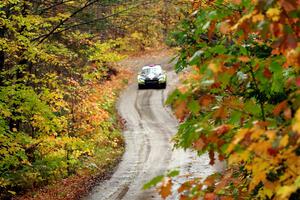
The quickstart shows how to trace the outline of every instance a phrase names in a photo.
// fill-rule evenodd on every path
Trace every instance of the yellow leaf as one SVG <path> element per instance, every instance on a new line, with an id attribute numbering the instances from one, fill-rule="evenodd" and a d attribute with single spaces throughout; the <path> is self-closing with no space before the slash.
<path id="1" fill-rule="evenodd" d="M 265 197 L 271 198 L 273 194 L 273 191 L 269 189 L 264 187 L 265 188 L 262 188 L 259 192 L 259 196 L 263 199 L 265 199 Z"/>
<path id="2" fill-rule="evenodd" d="M 257 23 L 255 22 L 259 22 L 263 20 L 264 20 L 264 15 L 260 13 L 258 14 L 253 16 L 252 18 L 252 22 Z"/>
<path id="3" fill-rule="evenodd" d="M 287 135 L 283 135 L 285 136 L 280 140 L 279 147 L 286 147 L 288 144 L 289 140 L 289 136 L 286 134 Z"/>
<path id="4" fill-rule="evenodd" d="M 210 63 L 208 66 L 208 68 L 214 72 L 215 73 L 217 73 L 221 71 L 220 67 L 215 63 Z"/>
<path id="5" fill-rule="evenodd" d="M 277 191 L 277 195 L 282 199 L 288 199 L 288 198 L 291 194 L 297 190 L 297 187 L 294 185 L 290 185 L 288 186 L 284 186 L 280 187 Z"/>
<path id="6" fill-rule="evenodd" d="M 300 109 L 298 109 L 295 115 L 294 123 L 293 123 L 292 127 L 293 131 L 298 132 L 299 135 L 300 133 Z"/>
<path id="7" fill-rule="evenodd" d="M 226 152 L 231 153 L 236 145 L 242 140 L 243 140 L 245 135 L 249 132 L 249 129 L 240 129 L 235 136 L 235 137 L 226 150 Z"/>
<path id="8" fill-rule="evenodd" d="M 265 130 L 257 128 L 258 129 L 254 129 L 256 130 L 251 134 L 251 138 L 252 140 L 256 140 L 260 138 L 261 136 L 265 131 Z"/>
<path id="9" fill-rule="evenodd" d="M 280 16 L 281 11 L 280 10 L 279 8 L 269 8 L 266 13 L 268 17 L 269 18 L 273 20 L 274 21 L 278 21 Z"/>

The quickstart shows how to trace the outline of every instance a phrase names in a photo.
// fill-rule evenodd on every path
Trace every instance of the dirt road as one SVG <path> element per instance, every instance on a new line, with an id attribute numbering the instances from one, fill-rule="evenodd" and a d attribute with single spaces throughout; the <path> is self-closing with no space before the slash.
<path id="1" fill-rule="evenodd" d="M 126 143 L 126 151 L 121 162 L 112 177 L 96 186 L 89 196 L 84 199 L 89 200 L 117 200 L 121 199 L 128 200 L 137 200 L 160 199 L 154 190 L 142 191 L 141 189 L 144 184 L 152 178 L 158 175 L 164 174 L 167 170 L 179 167 L 182 174 L 193 174 L 197 176 L 205 177 L 218 169 L 209 165 L 209 160 L 207 154 L 198 158 L 194 152 L 185 152 L 182 150 L 172 150 L 173 145 L 170 140 L 176 132 L 178 123 L 171 113 L 170 108 L 163 106 L 168 93 L 178 80 L 176 75 L 172 70 L 171 64 L 169 64 L 170 56 L 163 56 L 158 54 L 153 57 L 150 56 L 130 64 L 137 66 L 152 63 L 161 63 L 168 71 L 168 86 L 166 90 L 149 89 L 143 90 L 137 90 L 137 86 L 136 82 L 132 83 L 123 93 L 119 101 L 118 109 L 121 115 L 127 121 L 127 128 L 124 132 Z M 169 199 L 177 199 L 174 196 Z"/>

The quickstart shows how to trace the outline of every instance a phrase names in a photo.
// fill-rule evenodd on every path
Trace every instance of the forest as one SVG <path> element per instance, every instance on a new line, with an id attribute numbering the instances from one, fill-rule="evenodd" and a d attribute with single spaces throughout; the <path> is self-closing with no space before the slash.
<path id="1" fill-rule="evenodd" d="M 165 104 L 171 106 L 180 124 L 173 140 L 176 148 L 191 149 L 200 155 L 208 153 L 212 166 L 217 159 L 226 163 L 225 171 L 215 173 L 203 180 L 199 177 L 188 177 L 176 191 L 180 200 L 204 198 L 208 200 L 255 199 L 286 199 L 295 200 L 300 198 L 300 20 L 300 2 L 295 0 L 106 0 L 1 0 L 0 9 L 0 199 L 18 198 L 27 192 L 53 184 L 59 186 L 62 181 L 68 181 L 68 187 L 54 199 L 75 199 L 81 191 L 78 186 L 99 176 L 117 164 L 124 152 L 123 123 L 117 113 L 115 105 L 120 92 L 130 81 L 133 73 L 118 65 L 119 61 L 133 54 L 147 51 L 164 43 L 177 52 L 175 70 L 181 77 L 181 83 L 169 96 Z M 144 186 L 144 190 L 156 185 L 161 196 L 165 199 L 172 194 L 176 179 L 181 169 L 155 178 Z"/>
<path id="2" fill-rule="evenodd" d="M 5 199 L 20 195 L 30 189 L 42 187 L 60 180 L 75 176 L 75 180 L 68 184 L 82 184 L 77 180 L 95 176 L 115 165 L 124 151 L 124 142 L 121 132 L 122 124 L 115 110 L 115 104 L 119 92 L 127 83 L 132 73 L 118 66 L 117 62 L 129 55 L 155 46 L 165 38 L 169 29 L 184 14 L 174 7 L 185 3 L 180 1 L 172 2 L 157 1 L 87 0 L 72 1 L 68 0 L 1 0 L 0 5 L 0 184 L 0 199 Z M 66 194 L 61 194 L 62 197 L 78 192 L 66 189 Z"/>

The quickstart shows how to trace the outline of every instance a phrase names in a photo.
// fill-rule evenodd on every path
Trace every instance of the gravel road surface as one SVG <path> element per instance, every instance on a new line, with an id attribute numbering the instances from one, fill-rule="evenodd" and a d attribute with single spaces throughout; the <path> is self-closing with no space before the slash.
<path id="1" fill-rule="evenodd" d="M 141 200 L 160 199 L 155 189 L 143 191 L 141 188 L 144 184 L 155 176 L 163 174 L 169 170 L 180 168 L 181 174 L 190 174 L 195 176 L 204 178 L 217 170 L 220 170 L 221 166 L 219 163 L 214 166 L 209 166 L 209 159 L 207 155 L 199 157 L 193 152 L 177 149 L 173 150 L 173 146 L 171 139 L 177 130 L 178 123 L 172 114 L 170 108 L 164 106 L 164 102 L 167 96 L 170 91 L 178 81 L 177 75 L 172 70 L 172 64 L 169 65 L 170 55 L 162 53 L 147 55 L 138 59 L 125 60 L 123 65 L 132 66 L 137 69 L 147 64 L 154 63 L 160 63 L 168 72 L 168 85 L 166 90 L 154 89 L 137 90 L 137 82 L 133 82 L 123 93 L 120 98 L 118 106 L 119 113 L 126 121 L 126 129 L 124 133 L 126 144 L 126 151 L 118 167 L 110 179 L 102 182 L 92 190 L 88 196 L 83 199 L 88 200 Z M 176 194 L 168 198 L 171 199 L 177 199 Z"/>

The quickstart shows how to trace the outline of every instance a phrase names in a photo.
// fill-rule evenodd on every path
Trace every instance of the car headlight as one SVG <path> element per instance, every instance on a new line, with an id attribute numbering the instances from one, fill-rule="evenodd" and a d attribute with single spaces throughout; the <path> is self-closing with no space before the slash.
<path id="1" fill-rule="evenodd" d="M 161 75 L 157 78 L 161 81 L 165 81 L 166 79 L 166 75 Z"/>
<path id="2" fill-rule="evenodd" d="M 137 79 L 138 79 L 138 82 L 144 82 L 145 81 L 145 77 L 144 76 L 140 76 L 140 74 Z"/>

